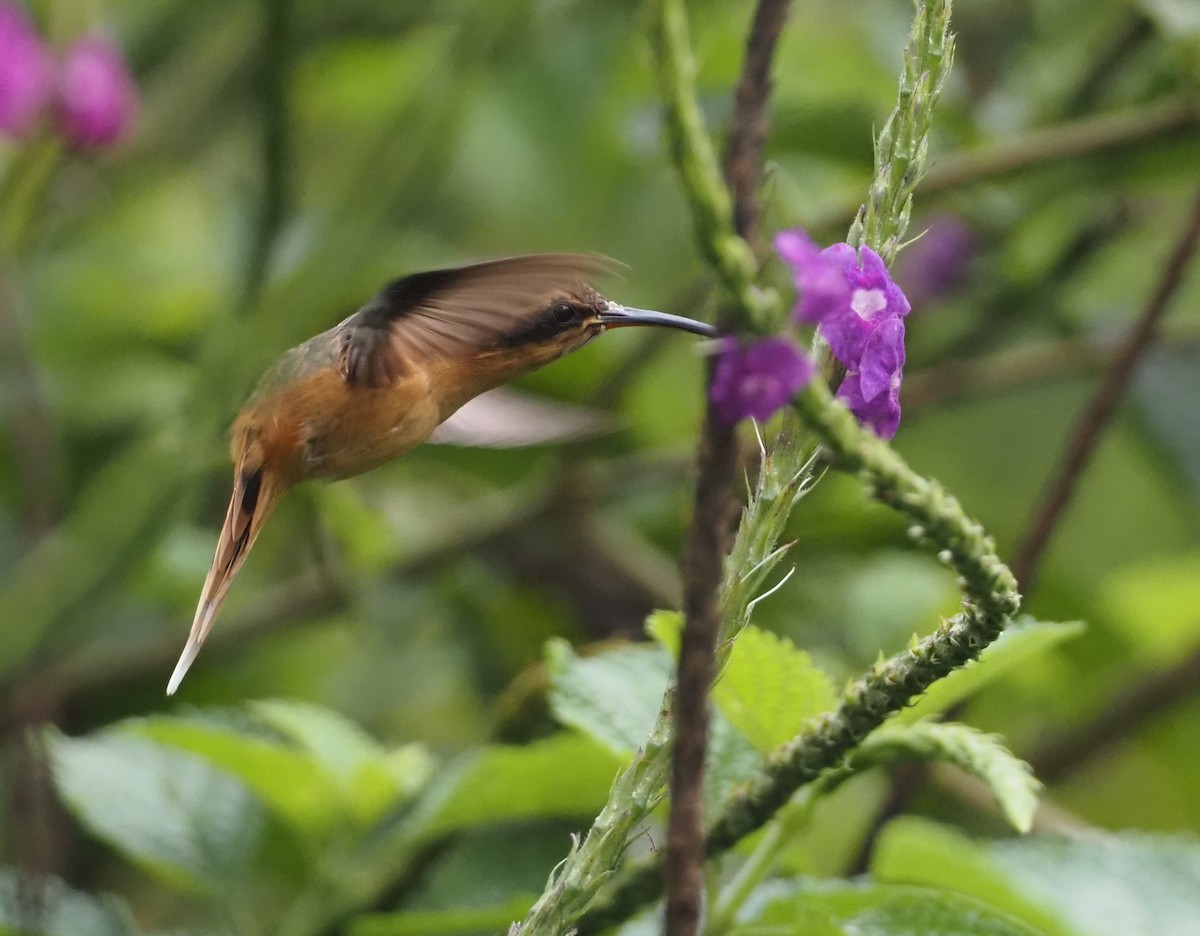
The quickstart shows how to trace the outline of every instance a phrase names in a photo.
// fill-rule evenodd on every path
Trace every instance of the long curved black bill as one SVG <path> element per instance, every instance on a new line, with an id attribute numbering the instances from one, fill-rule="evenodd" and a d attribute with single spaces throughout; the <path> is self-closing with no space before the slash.
<path id="1" fill-rule="evenodd" d="M 608 328 L 635 326 L 650 326 L 669 327 L 708 337 L 716 337 L 718 333 L 714 326 L 685 317 L 656 311 L 625 307 L 610 302 L 607 308 L 598 315 L 598 322 Z"/>

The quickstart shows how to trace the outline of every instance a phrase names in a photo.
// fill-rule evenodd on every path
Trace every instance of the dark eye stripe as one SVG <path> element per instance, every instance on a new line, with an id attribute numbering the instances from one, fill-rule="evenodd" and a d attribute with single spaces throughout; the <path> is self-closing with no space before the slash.
<path id="1" fill-rule="evenodd" d="M 591 310 L 583 306 L 562 302 L 558 302 L 542 310 L 537 317 L 525 323 L 522 328 L 506 337 L 503 344 L 509 348 L 525 344 L 547 341 L 559 334 L 575 327 L 585 320 Z"/>

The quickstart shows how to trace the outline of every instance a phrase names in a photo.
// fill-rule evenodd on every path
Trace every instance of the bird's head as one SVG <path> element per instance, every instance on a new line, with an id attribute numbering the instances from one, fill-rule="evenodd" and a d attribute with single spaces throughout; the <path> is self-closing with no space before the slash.
<path id="1" fill-rule="evenodd" d="M 605 298 L 588 286 L 555 296 L 541 306 L 537 311 L 521 320 L 519 326 L 505 335 L 502 345 L 515 351 L 525 351 L 551 359 L 575 350 L 594 337 L 609 329 L 633 326 L 653 326 L 673 328 L 711 337 L 716 334 L 712 326 L 684 317 L 662 312 L 626 307 Z"/>

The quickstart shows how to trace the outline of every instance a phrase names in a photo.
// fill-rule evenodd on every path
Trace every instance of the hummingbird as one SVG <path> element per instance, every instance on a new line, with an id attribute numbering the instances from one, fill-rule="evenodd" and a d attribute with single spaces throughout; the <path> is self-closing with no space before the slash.
<path id="1" fill-rule="evenodd" d="M 268 370 L 232 424 L 230 446 L 234 472 L 232 495 L 187 641 L 166 689 L 172 696 L 196 657 L 236 576 L 270 513 L 287 490 L 310 478 L 336 480 L 358 475 L 412 450 L 469 401 L 570 353 L 611 327 L 660 326 L 715 338 L 716 330 L 708 324 L 668 313 L 625 307 L 602 296 L 589 283 L 595 276 L 612 270 L 613 262 L 593 255 L 553 253 L 519 256 L 413 274 L 393 280 L 359 310 L 330 329 L 289 350 Z"/>

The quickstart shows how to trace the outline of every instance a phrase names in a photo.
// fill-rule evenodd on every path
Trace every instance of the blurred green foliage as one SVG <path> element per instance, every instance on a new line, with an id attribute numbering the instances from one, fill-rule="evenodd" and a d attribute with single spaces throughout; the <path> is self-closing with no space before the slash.
<path id="1" fill-rule="evenodd" d="M 640 635 L 648 612 L 679 603 L 677 558 L 690 500 L 686 477 L 702 401 L 701 362 L 689 340 L 618 332 L 526 380 L 528 390 L 616 412 L 622 430 L 586 444 L 503 451 L 427 447 L 357 480 L 292 492 L 269 523 L 204 651 L 175 700 L 162 694 L 206 572 L 230 481 L 224 430 L 258 375 L 282 350 L 333 324 L 397 274 L 474 258 L 546 249 L 604 252 L 629 266 L 607 291 L 622 303 L 703 315 L 713 298 L 668 159 L 637 3 L 492 2 L 36 0 L 37 20 L 60 39 L 92 14 L 121 38 L 144 96 L 140 131 L 125 148 L 102 156 L 63 155 L 0 275 L 0 675 L 5 731 L 0 928 L 62 934 L 173 932 L 424 934 L 499 931 L 522 914 L 605 797 L 618 762 L 653 716 L 669 657 L 653 646 L 574 652 L 566 645 Z M 882 834 L 867 883 L 769 882 L 736 932 L 774 932 L 1183 933 L 1198 919 L 1200 675 L 1198 277 L 1192 276 L 1057 533 L 1025 610 L 1078 625 L 1029 625 L 917 708 L 927 715 L 965 702 L 964 720 L 1001 735 L 1047 779 L 1051 818 L 1084 838 L 1007 841 L 1001 819 L 940 774 Z M 981 244 L 964 285 L 909 318 L 911 404 L 895 444 L 917 470 L 937 476 L 1012 552 L 1095 378 L 1098 359 L 1143 307 L 1190 202 L 1200 160 L 1196 91 L 1200 28 L 1181 3 L 1112 1 L 1011 4 L 988 0 L 957 7 L 958 59 L 934 126 L 931 175 L 917 197 L 914 234 L 942 211 L 964 218 Z M 739 769 L 830 702 L 828 672 L 836 684 L 953 612 L 957 593 L 945 570 L 913 550 L 901 523 L 849 479 L 826 476 L 792 517 L 794 577 L 762 605 L 715 698 Z M 797 0 L 779 52 L 764 200 L 768 230 L 803 223 L 821 241 L 841 239 L 870 178 L 872 133 L 890 109 L 910 5 L 892 0 L 847 5 Z M 780 868 L 821 877 L 845 874 L 888 792 L 879 773 L 858 777 L 815 805 L 809 827 L 780 854 Z M 724 127 L 752 6 L 690 3 L 704 105 L 712 127 Z M 21 151 L 5 145 L 0 173 L 24 172 Z M 1087 913 L 1101 888 L 1108 913 Z"/>

